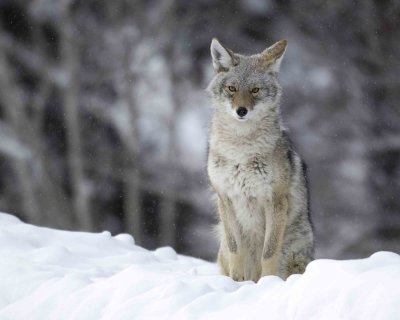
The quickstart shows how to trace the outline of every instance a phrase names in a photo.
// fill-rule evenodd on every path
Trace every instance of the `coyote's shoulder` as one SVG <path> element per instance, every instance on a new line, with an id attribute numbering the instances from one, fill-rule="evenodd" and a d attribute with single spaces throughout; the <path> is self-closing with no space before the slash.
<path id="1" fill-rule="evenodd" d="M 257 280 L 264 275 L 280 275 L 283 279 L 293 273 L 302 273 L 313 255 L 313 236 L 310 218 L 308 212 L 308 193 L 304 165 L 298 154 L 294 151 L 280 120 L 279 107 L 281 91 L 277 76 L 286 45 L 286 41 L 281 41 L 257 55 L 249 56 L 239 55 L 224 47 L 214 38 L 211 47 L 214 68 L 216 73 L 208 88 L 212 96 L 214 110 L 209 141 L 208 175 L 217 197 L 217 208 L 220 220 L 220 246 L 218 261 L 223 272 L 236 280 Z"/>

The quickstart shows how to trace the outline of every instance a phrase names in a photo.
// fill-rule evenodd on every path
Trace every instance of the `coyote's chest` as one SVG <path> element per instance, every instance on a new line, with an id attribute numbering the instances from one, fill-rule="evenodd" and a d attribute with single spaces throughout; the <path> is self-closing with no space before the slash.
<path id="1" fill-rule="evenodd" d="M 258 154 L 237 157 L 232 159 L 223 154 L 215 153 L 210 155 L 208 170 L 211 182 L 217 190 L 226 194 L 234 199 L 237 198 L 255 199 L 268 197 L 271 193 L 273 178 L 274 174 L 270 159 L 266 156 Z"/>
<path id="2" fill-rule="evenodd" d="M 234 207 L 235 214 L 242 228 L 254 236 L 255 241 L 262 241 L 264 232 L 264 228 L 265 222 L 264 213 L 266 202 L 272 199 L 273 171 L 267 157 L 256 155 L 245 157 L 239 157 L 235 159 L 230 159 L 221 154 L 211 152 L 210 155 L 208 169 L 211 182 L 217 192 L 222 194 L 230 199 Z"/>

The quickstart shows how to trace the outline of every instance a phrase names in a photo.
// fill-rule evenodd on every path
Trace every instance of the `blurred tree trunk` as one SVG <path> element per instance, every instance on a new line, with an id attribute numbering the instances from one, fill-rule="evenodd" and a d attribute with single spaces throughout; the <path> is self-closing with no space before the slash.
<path id="1" fill-rule="evenodd" d="M 62 228 L 74 228 L 74 217 L 71 215 L 72 209 L 67 199 L 67 196 L 62 186 L 62 181 L 54 178 L 51 174 L 52 170 L 51 155 L 44 144 L 45 140 L 43 135 L 44 111 L 44 107 L 49 96 L 50 88 L 51 84 L 45 79 L 39 84 L 39 88 L 32 102 L 31 126 L 28 127 L 29 131 L 28 135 L 30 140 L 30 145 L 34 153 L 33 159 L 36 172 L 36 183 L 38 190 L 37 196 L 46 217 L 45 225 Z"/>
<path id="2" fill-rule="evenodd" d="M 177 58 L 174 54 L 174 48 L 172 40 L 166 46 L 164 52 L 167 63 L 167 68 L 169 77 L 171 96 L 171 104 L 172 108 L 168 120 L 167 131 L 169 142 L 168 151 L 166 159 L 167 165 L 169 167 L 172 174 L 177 174 L 179 168 L 178 153 L 179 147 L 178 149 L 176 126 L 177 123 L 176 118 L 179 114 L 181 110 L 181 103 L 178 94 L 178 80 L 177 67 L 175 63 Z M 160 211 L 161 223 L 161 244 L 176 247 L 177 232 L 176 223 L 177 216 L 176 213 L 177 209 L 176 200 L 174 196 L 175 192 L 168 191 L 164 192 L 161 201 Z"/>
<path id="3" fill-rule="evenodd" d="M 136 80 L 135 75 L 131 69 L 131 61 L 133 40 L 129 30 L 124 30 L 123 37 L 123 46 L 122 67 L 121 71 L 122 77 L 119 88 L 123 102 L 127 105 L 127 114 L 130 126 L 123 133 L 122 138 L 126 153 L 124 172 L 125 195 L 124 196 L 124 224 L 128 232 L 134 236 L 136 244 L 142 244 L 143 238 L 143 224 L 141 212 L 141 203 L 140 199 L 141 185 L 140 169 L 138 165 L 138 151 L 139 147 L 137 122 L 138 120 L 138 114 L 137 107 L 134 95 L 134 91 Z"/>
<path id="4" fill-rule="evenodd" d="M 10 70 L 5 51 L 2 47 L 2 43 L 0 40 L 0 91 L 4 109 L 4 114 L 6 121 L 10 126 L 14 137 L 26 148 L 23 157 L 16 158 L 11 161 L 15 171 L 21 191 L 21 198 L 23 210 L 29 222 L 36 224 L 42 224 L 45 220 L 42 211 L 35 195 L 35 185 L 33 181 L 32 168 L 30 165 L 32 155 L 27 144 L 25 132 L 30 125 L 25 113 L 22 95 L 15 82 L 14 76 Z"/>
<path id="5" fill-rule="evenodd" d="M 71 13 L 67 5 L 62 10 L 62 17 L 59 26 L 61 48 L 62 62 L 66 76 L 65 90 L 62 92 L 63 104 L 65 115 L 66 135 L 68 150 L 68 164 L 71 183 L 73 205 L 79 227 L 85 230 L 95 230 L 94 219 L 90 206 L 90 187 L 89 183 L 86 179 L 84 171 L 84 162 L 81 138 L 81 129 L 82 125 L 80 120 L 78 96 L 79 92 L 79 44 L 76 40 L 77 36 L 71 17 Z"/>

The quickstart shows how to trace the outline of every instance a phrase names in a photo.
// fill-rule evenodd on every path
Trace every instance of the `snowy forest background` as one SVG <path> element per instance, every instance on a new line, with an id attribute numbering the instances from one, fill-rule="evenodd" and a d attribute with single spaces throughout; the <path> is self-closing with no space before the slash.
<path id="1" fill-rule="evenodd" d="M 207 128 L 211 113 L 209 100 L 204 90 L 212 76 L 209 46 L 214 35 L 235 51 L 254 54 L 282 38 L 288 39 L 288 49 L 281 69 L 281 81 L 284 88 L 283 115 L 292 139 L 308 165 L 311 190 L 312 212 L 316 233 L 317 256 L 330 258 L 363 257 L 377 250 L 400 252 L 400 2 L 395 0 L 376 1 L 258 0 L 240 1 L 208 0 L 180 1 L 88 0 L 0 0 L 0 210 L 18 215 L 22 220 L 39 225 L 74 230 L 128 232 L 133 234 L 137 243 L 149 249 L 169 244 L 180 252 L 214 260 L 217 246 L 211 227 L 215 220 L 206 175 Z"/>

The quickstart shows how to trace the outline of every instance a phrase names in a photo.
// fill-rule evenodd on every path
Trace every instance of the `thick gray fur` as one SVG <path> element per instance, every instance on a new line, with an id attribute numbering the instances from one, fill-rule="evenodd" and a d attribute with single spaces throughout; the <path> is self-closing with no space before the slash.
<path id="1" fill-rule="evenodd" d="M 215 75 L 208 87 L 213 106 L 213 115 L 209 143 L 208 170 L 209 179 L 216 195 L 216 205 L 220 221 L 218 229 L 220 244 L 218 260 L 222 272 L 236 280 L 257 280 L 263 275 L 277 275 L 285 279 L 293 273 L 303 273 L 307 264 L 313 259 L 314 250 L 313 241 L 313 231 L 309 211 L 307 180 L 304 163 L 293 148 L 282 125 L 279 108 L 282 92 L 278 79 L 279 68 L 286 48 L 286 40 L 280 41 L 259 54 L 248 56 L 237 54 L 223 46 L 218 40 L 214 39 L 211 46 L 211 51 Z M 238 107 L 246 108 L 248 112 L 244 117 L 237 116 Z"/>

